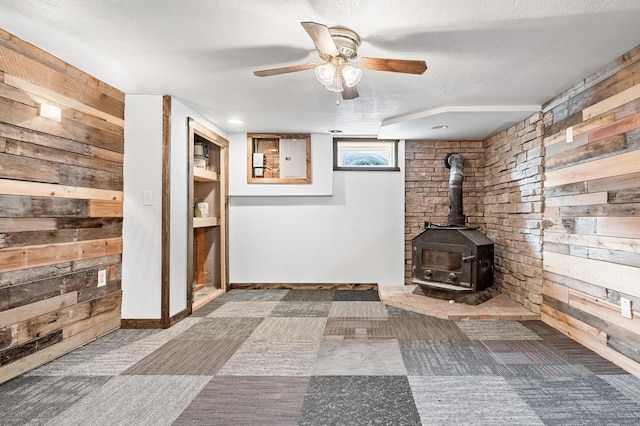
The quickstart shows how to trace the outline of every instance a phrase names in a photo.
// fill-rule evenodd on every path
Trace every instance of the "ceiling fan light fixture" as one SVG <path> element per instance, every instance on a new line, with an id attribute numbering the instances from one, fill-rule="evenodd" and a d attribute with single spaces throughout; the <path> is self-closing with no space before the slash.
<path id="1" fill-rule="evenodd" d="M 345 85 L 350 88 L 356 86 L 360 81 L 362 77 L 362 69 L 358 68 L 351 65 L 345 65 L 342 70 L 342 75 L 344 79 Z"/>
<path id="2" fill-rule="evenodd" d="M 315 72 L 316 79 L 322 84 L 326 86 L 331 84 L 335 78 L 336 74 L 336 70 L 333 64 L 327 62 L 316 67 Z"/>
<path id="3" fill-rule="evenodd" d="M 338 75 L 335 75 L 335 76 L 332 81 L 328 84 L 324 85 L 327 90 L 334 92 L 342 92 L 344 89 L 342 82 L 342 78 Z"/>

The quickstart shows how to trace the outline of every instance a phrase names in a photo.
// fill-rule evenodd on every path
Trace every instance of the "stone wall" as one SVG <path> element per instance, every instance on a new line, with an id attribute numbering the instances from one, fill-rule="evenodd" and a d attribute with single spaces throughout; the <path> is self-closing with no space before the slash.
<path id="1" fill-rule="evenodd" d="M 541 114 L 536 114 L 527 120 L 490 138 L 485 142 L 484 195 L 485 224 L 487 236 L 495 242 L 495 288 L 534 312 L 540 313 L 542 278 L 542 248 L 543 166 L 544 148 L 542 142 L 544 127 Z"/>

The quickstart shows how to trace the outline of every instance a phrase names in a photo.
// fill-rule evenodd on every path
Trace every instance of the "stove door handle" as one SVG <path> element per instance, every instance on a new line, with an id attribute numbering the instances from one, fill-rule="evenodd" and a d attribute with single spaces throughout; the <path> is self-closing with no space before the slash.
<path id="1" fill-rule="evenodd" d="M 474 255 L 470 255 L 472 256 L 463 257 L 462 259 L 464 262 L 468 262 L 475 259 L 477 257 Z"/>

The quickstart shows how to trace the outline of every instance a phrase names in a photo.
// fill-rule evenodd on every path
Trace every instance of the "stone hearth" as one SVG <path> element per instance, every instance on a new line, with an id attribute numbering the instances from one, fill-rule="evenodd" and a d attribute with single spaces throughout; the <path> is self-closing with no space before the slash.
<path id="1" fill-rule="evenodd" d="M 497 296 L 483 303 L 476 305 L 469 305 L 455 302 L 451 303 L 445 300 L 413 294 L 416 285 L 379 285 L 378 290 L 381 301 L 388 305 L 443 319 L 452 320 L 540 320 L 540 314 L 533 313 L 503 294 Z"/>

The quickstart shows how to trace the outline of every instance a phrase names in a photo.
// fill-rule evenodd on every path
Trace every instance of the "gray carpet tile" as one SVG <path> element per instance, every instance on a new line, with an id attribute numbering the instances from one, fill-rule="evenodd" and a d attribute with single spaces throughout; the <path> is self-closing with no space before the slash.
<path id="1" fill-rule="evenodd" d="M 201 306 L 196 310 L 192 312 L 192 317 L 205 317 L 223 305 L 226 302 L 218 300 L 217 298 Z"/>
<path id="2" fill-rule="evenodd" d="M 262 323 L 256 328 L 249 338 L 251 340 L 258 340 L 278 342 L 317 342 L 321 340 L 323 332 L 326 322 L 326 318 L 318 318 L 278 317 L 270 317 L 264 319 Z"/>
<path id="3" fill-rule="evenodd" d="M 205 318 L 200 322 L 176 337 L 176 339 L 183 340 L 240 340 L 248 338 L 261 323 L 264 318 L 246 318 L 236 317 L 226 318 Z"/>
<path id="4" fill-rule="evenodd" d="M 149 336 L 144 338 L 142 341 L 149 343 L 154 343 L 163 344 L 179 336 L 182 336 L 184 332 L 203 321 L 203 318 L 193 317 L 188 317 L 179 322 L 171 327 L 167 329 L 157 330 Z"/>
<path id="5" fill-rule="evenodd" d="M 281 301 L 271 312 L 270 316 L 277 317 L 327 317 L 331 306 L 331 302 L 325 301 Z"/>
<path id="6" fill-rule="evenodd" d="M 319 350 L 320 342 L 279 342 L 252 340 L 246 340 L 235 352 L 218 373 L 218 375 L 257 376 L 310 376 Z"/>
<path id="7" fill-rule="evenodd" d="M 282 300 L 286 302 L 303 301 L 309 301 L 307 302 L 316 301 L 324 301 L 329 302 L 333 300 L 334 294 L 334 290 L 325 290 L 321 289 L 315 290 L 291 289 L 287 294 Z"/>
<path id="8" fill-rule="evenodd" d="M 594 374 L 582 364 L 573 364 L 564 359 L 549 342 L 535 340 L 525 341 L 475 341 L 476 347 L 490 356 L 498 363 L 505 366 L 506 375 L 583 375 Z"/>
<path id="9" fill-rule="evenodd" d="M 640 405 L 628 398 L 606 382 L 597 376 L 575 376 L 569 377 L 559 376 L 517 377 L 505 378 L 511 387 L 543 421 L 547 425 L 637 425 L 640 418 Z"/>
<path id="10" fill-rule="evenodd" d="M 254 425 L 277 425 L 282 426 L 297 425 L 299 421 L 304 397 L 308 387 L 309 377 L 256 377 L 246 376 L 242 377 L 218 376 L 212 379 L 193 400 L 173 424 L 179 426 L 199 425 L 204 426 L 214 425 L 221 426 Z"/>
<path id="11" fill-rule="evenodd" d="M 111 377 L 81 377 L 75 376 L 53 377 L 22 376 L 4 384 L 0 393 L 0 424 L 6 426 L 43 425 L 80 400 L 105 384 Z"/>
<path id="12" fill-rule="evenodd" d="M 273 310 L 280 302 L 276 301 L 265 301 L 261 302 L 249 301 L 229 301 L 206 316 L 207 318 L 230 317 L 266 317 L 270 315 Z"/>
<path id="13" fill-rule="evenodd" d="M 534 321 L 520 321 L 520 324 L 527 328 L 546 340 L 570 340 L 570 338 L 564 334 L 541 321 L 536 320 Z"/>
<path id="14" fill-rule="evenodd" d="M 90 393 L 84 398 L 51 420 L 48 425 L 54 426 L 93 425 L 98 426 L 131 425 L 142 426 L 146 425 L 153 426 L 171 425 L 209 381 L 212 377 L 202 376 L 115 376 L 103 386 Z"/>
<path id="15" fill-rule="evenodd" d="M 90 343 L 50 362 L 32 371 L 28 375 L 63 376 L 68 375 L 100 376 L 118 375 L 163 345 L 161 343 L 149 342 L 145 338 L 135 342 L 130 343 L 125 346 L 110 349 L 103 344 Z"/>
<path id="16" fill-rule="evenodd" d="M 426 315 L 419 313 L 407 310 L 388 305 L 385 305 L 389 317 L 425 317 Z"/>
<path id="17" fill-rule="evenodd" d="M 640 404 L 640 378 L 638 378 L 629 374 L 620 374 L 618 375 L 606 375 L 600 376 L 600 378 L 616 389 L 619 392 L 637 404 Z"/>
<path id="18" fill-rule="evenodd" d="M 635 425 L 640 417 L 640 380 L 540 321 L 448 321 L 387 306 L 378 301 L 363 300 L 362 289 L 338 294 L 333 290 L 231 290 L 205 305 L 200 315 L 193 315 L 164 330 L 117 330 L 0 386 L 0 424 L 14 425 L 121 424 L 131 425 L 194 424 L 322 424 L 378 424 L 393 425 L 428 424 Z"/>
<path id="19" fill-rule="evenodd" d="M 221 300 L 226 301 L 231 301 L 240 302 L 238 301 L 255 302 L 280 301 L 286 296 L 289 290 L 232 290 L 228 293 L 229 297 Z"/>
<path id="20" fill-rule="evenodd" d="M 456 325 L 472 340 L 543 340 L 540 336 L 523 325 L 519 322 L 515 321 L 455 321 Z"/>
<path id="21" fill-rule="evenodd" d="M 497 363 L 492 357 L 487 355 L 480 350 L 470 341 L 400 341 L 400 347 L 402 356 L 408 375 L 413 376 L 480 376 L 505 374 L 504 367 Z"/>
<path id="22" fill-rule="evenodd" d="M 338 425 L 342 426 L 359 425 L 396 425 L 400 426 L 421 425 L 420 420 L 407 378 L 403 376 L 315 376 L 310 379 L 308 389 L 303 404 L 300 425 Z"/>
<path id="23" fill-rule="evenodd" d="M 379 295 L 377 290 L 335 290 L 333 301 L 380 301 Z"/>
<path id="24" fill-rule="evenodd" d="M 211 376 L 215 375 L 242 344 L 243 340 L 217 340 L 213 341 L 176 339 L 166 344 L 125 371 L 123 375 L 204 375 Z"/>
<path id="25" fill-rule="evenodd" d="M 422 422 L 426 425 L 443 426 L 458 424 L 479 426 L 518 425 L 540 425 L 544 424 L 536 414 L 513 390 L 504 378 L 492 376 L 445 376 L 427 377 L 409 376 L 408 378 Z"/>
<path id="26" fill-rule="evenodd" d="M 406 370 L 403 364 L 399 346 L 397 340 L 322 340 L 313 371 L 313 375 L 406 375 Z"/>
<path id="27" fill-rule="evenodd" d="M 375 319 L 371 320 L 342 318 L 328 318 L 324 331 L 324 339 L 395 339 L 396 335 L 395 330 L 387 319 Z"/>
<path id="28" fill-rule="evenodd" d="M 388 313 L 384 305 L 380 302 L 364 301 L 338 301 L 333 302 L 329 313 L 329 317 L 356 318 L 362 318 L 366 319 L 371 318 L 388 318 Z"/>
<path id="29" fill-rule="evenodd" d="M 554 347 L 557 354 L 569 363 L 582 365 L 594 374 L 599 375 L 611 374 L 615 375 L 622 374 L 626 374 L 625 370 L 612 363 L 589 349 L 572 340 L 552 340 L 547 342 Z"/>
<path id="30" fill-rule="evenodd" d="M 395 331 L 399 340 L 425 340 L 429 341 L 468 340 L 468 338 L 454 322 L 428 316 L 422 316 L 418 317 L 394 317 L 389 320 Z"/>

